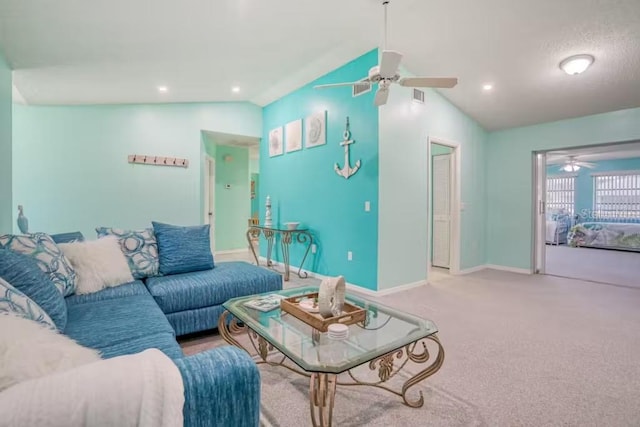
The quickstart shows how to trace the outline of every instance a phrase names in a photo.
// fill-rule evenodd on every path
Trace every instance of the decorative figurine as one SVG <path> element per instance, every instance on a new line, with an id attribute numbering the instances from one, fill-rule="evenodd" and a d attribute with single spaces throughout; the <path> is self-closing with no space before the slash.
<path id="1" fill-rule="evenodd" d="M 345 290 L 346 286 L 344 276 L 339 276 L 337 277 L 327 277 L 320 284 L 318 296 L 318 305 L 320 314 L 326 318 L 341 315 L 345 301 Z"/>
<path id="2" fill-rule="evenodd" d="M 271 208 L 271 201 L 270 196 L 267 196 L 266 201 L 265 219 L 264 226 L 267 227 L 272 227 Z"/>
<path id="3" fill-rule="evenodd" d="M 350 165 L 350 151 L 349 146 L 355 142 L 355 140 L 350 140 L 350 129 L 349 119 L 347 116 L 346 123 L 346 127 L 343 134 L 344 140 L 339 144 L 344 147 L 345 164 L 341 169 L 337 162 L 334 167 L 334 168 L 338 175 L 342 176 L 347 179 L 356 173 L 359 169 L 361 165 L 361 161 L 358 159 L 353 169 Z"/>
<path id="4" fill-rule="evenodd" d="M 17 224 L 19 229 L 21 233 L 26 234 L 28 233 L 28 220 L 26 216 L 24 216 L 23 207 L 22 205 L 18 205 L 18 209 L 19 213 L 17 220 Z"/>

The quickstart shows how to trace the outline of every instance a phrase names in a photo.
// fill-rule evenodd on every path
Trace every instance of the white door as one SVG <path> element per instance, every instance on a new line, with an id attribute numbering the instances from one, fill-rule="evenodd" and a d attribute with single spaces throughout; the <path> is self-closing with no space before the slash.
<path id="1" fill-rule="evenodd" d="M 437 267 L 450 268 L 450 247 L 451 225 L 451 187 L 452 154 L 441 155 L 433 156 L 433 173 L 432 192 L 433 196 L 432 255 L 432 265 Z"/>
<path id="2" fill-rule="evenodd" d="M 539 274 L 545 274 L 546 267 L 545 263 L 546 249 L 546 153 L 537 153 L 534 156 L 534 221 L 534 258 L 533 262 L 534 266 L 534 273 Z"/>
<path id="3" fill-rule="evenodd" d="M 205 184 L 205 224 L 210 224 L 210 244 L 212 253 L 215 252 L 215 182 L 215 161 L 211 158 L 207 158 L 206 164 L 207 166 Z"/>

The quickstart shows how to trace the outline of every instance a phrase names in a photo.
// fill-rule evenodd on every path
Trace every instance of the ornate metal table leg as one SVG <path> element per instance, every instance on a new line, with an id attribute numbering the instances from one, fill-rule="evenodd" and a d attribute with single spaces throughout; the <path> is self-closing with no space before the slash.
<path id="1" fill-rule="evenodd" d="M 301 272 L 305 261 L 309 253 L 313 243 L 313 236 L 308 232 L 305 231 L 297 233 L 296 239 L 298 243 L 305 244 L 303 243 L 308 243 L 304 256 L 301 262 L 297 273 L 300 278 L 308 278 L 308 273 L 304 271 L 304 276 Z"/>
<path id="2" fill-rule="evenodd" d="M 219 332 L 222 337 L 226 342 L 239 348 L 243 349 L 249 353 L 249 351 L 238 342 L 234 337 L 234 335 L 238 335 L 246 332 L 248 327 L 238 325 L 236 317 L 232 317 L 228 322 L 227 319 L 230 314 L 226 309 L 219 318 L 218 327 Z"/>
<path id="3" fill-rule="evenodd" d="M 445 353 L 438 337 L 434 334 L 425 338 L 438 344 L 438 354 L 432 364 L 409 379 L 405 382 L 402 388 L 401 395 L 405 404 L 414 408 L 422 407 L 424 403 L 424 399 L 422 391 L 419 392 L 419 397 L 415 400 L 410 400 L 406 397 L 409 389 L 425 379 L 436 373 L 441 367 L 444 361 Z M 421 341 L 422 347 L 422 352 L 416 352 L 417 342 L 412 345 L 411 344 L 405 347 L 409 360 L 418 363 L 425 363 L 429 360 L 430 356 L 429 352 L 424 341 Z"/>
<path id="4" fill-rule="evenodd" d="M 332 413 L 334 404 L 336 387 L 336 375 L 324 373 L 312 373 L 310 380 L 310 410 L 313 427 L 331 427 L 332 423 Z"/>
<path id="5" fill-rule="evenodd" d="M 247 240 L 250 248 L 255 260 L 257 266 L 258 264 L 259 266 L 259 261 L 253 244 L 251 239 L 253 235 L 257 233 L 258 237 L 261 230 L 253 228 L 250 227 L 247 232 L 246 235 Z"/>
<path id="6" fill-rule="evenodd" d="M 289 281 L 290 275 L 290 266 L 289 247 L 291 243 L 292 239 L 292 232 L 282 232 L 281 237 L 281 243 L 283 258 L 284 268 L 285 272 L 284 277 L 284 281 Z"/>
<path id="7" fill-rule="evenodd" d="M 273 264 L 271 260 L 271 256 L 273 248 L 275 233 L 273 230 L 263 230 L 263 234 L 267 241 L 267 267 L 272 267 Z"/>

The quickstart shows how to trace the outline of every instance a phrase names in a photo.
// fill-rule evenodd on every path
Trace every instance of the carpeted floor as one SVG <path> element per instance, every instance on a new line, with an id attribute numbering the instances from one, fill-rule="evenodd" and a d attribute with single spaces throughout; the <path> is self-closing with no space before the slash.
<path id="1" fill-rule="evenodd" d="M 407 408 L 396 397 L 371 389 L 339 388 L 335 411 L 336 426 L 438 425 L 446 426 L 640 426 L 640 405 L 637 400 L 640 387 L 640 290 L 548 276 L 531 276 L 486 270 L 466 276 L 448 276 L 441 273 L 428 285 L 380 298 L 384 303 L 433 320 L 440 328 L 439 336 L 446 351 L 446 358 L 442 369 L 424 383 L 425 407 L 418 409 Z M 283 427 L 309 425 L 308 380 L 283 369 L 261 367 L 263 382 L 263 406 L 264 424 Z M 182 342 L 185 353 L 191 353 L 224 344 L 216 333 Z"/>
<path id="2" fill-rule="evenodd" d="M 634 252 L 598 249 L 592 248 L 575 248 L 564 245 L 557 246 L 551 245 L 546 245 L 546 272 L 553 275 L 627 286 L 640 287 L 640 252 Z"/>

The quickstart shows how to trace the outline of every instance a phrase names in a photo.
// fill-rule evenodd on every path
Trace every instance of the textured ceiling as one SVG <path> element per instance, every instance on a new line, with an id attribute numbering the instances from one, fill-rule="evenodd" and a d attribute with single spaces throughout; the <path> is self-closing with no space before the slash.
<path id="1" fill-rule="evenodd" d="M 558 150 L 550 151 L 546 153 L 547 164 L 563 164 L 571 155 L 582 161 L 593 161 L 636 158 L 640 158 L 640 142 L 631 142 L 619 144 L 608 144 L 599 146 L 585 147 L 567 150 Z"/>
<path id="2" fill-rule="evenodd" d="M 160 0 L 152 1 L 132 0 L 0 0 L 0 44 L 14 70 L 14 84 L 27 103 L 39 104 L 123 103 L 249 100 L 263 106 L 381 43 L 382 8 L 379 0 Z M 505 128 L 640 106 L 640 0 L 457 0 L 392 0 L 389 11 L 389 47 L 405 53 L 403 65 L 414 74 L 460 77 L 458 87 L 440 92 L 489 130 Z M 558 63 L 570 54 L 589 53 L 597 57 L 594 65 L 581 76 L 567 76 L 558 67 Z M 488 94 L 480 86 L 489 81 L 496 87 Z M 167 84 L 170 92 L 160 95 L 155 87 Z M 239 85 L 242 91 L 234 95 L 229 88 Z"/>

